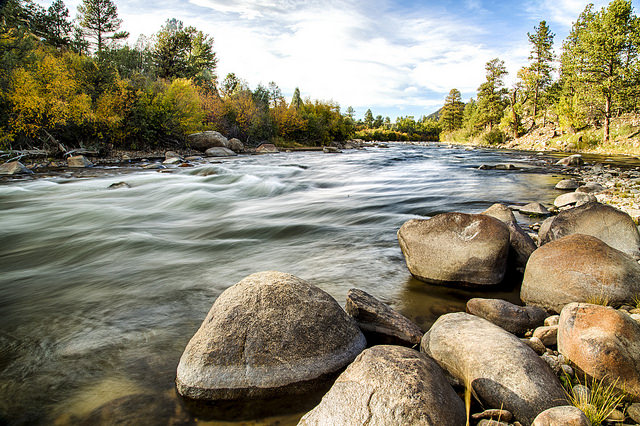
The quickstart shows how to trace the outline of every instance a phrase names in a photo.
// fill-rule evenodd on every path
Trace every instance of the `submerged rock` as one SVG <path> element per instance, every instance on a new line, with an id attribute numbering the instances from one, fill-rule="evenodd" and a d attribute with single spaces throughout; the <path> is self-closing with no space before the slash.
<path id="1" fill-rule="evenodd" d="M 178 365 L 176 383 L 179 394 L 193 399 L 226 400 L 271 397 L 305 393 L 330 379 L 364 349 L 366 341 L 356 324 L 332 297 L 320 289 L 292 275 L 271 271 L 253 274 L 224 291 L 216 300 L 200 328 L 188 343 Z"/>
<path id="2" fill-rule="evenodd" d="M 420 343 L 420 340 L 423 334 L 419 327 L 414 323 L 388 306 L 362 290 L 356 289 L 351 289 L 347 294 L 345 309 L 348 314 L 354 318 L 365 335 L 370 345 L 373 340 L 379 343 L 397 344 L 411 347 Z"/>
<path id="3" fill-rule="evenodd" d="M 473 298 L 468 301 L 466 307 L 467 312 L 485 319 L 513 334 L 519 335 L 523 335 L 527 330 L 535 328 L 541 325 L 547 316 L 546 311 L 542 308 L 530 306 L 518 306 L 504 300 L 498 299 Z"/>
<path id="4" fill-rule="evenodd" d="M 320 404 L 301 419 L 299 425 L 427 425 L 465 425 L 466 418 L 464 404 L 447 381 L 440 367 L 431 358 L 414 350 L 398 346 L 374 346 L 361 353 L 356 359 L 338 378 L 330 390 L 323 398 Z"/>
<path id="5" fill-rule="evenodd" d="M 610 304 L 618 305 L 631 302 L 640 291 L 640 265 L 629 256 L 609 246 L 595 237 L 579 234 L 573 234 L 545 244 L 535 251 L 527 264 L 521 290 L 521 300 L 528 305 L 539 306 L 558 314 L 566 304 L 573 302 L 585 302 L 591 299 L 606 299 Z"/>
<path id="6" fill-rule="evenodd" d="M 624 388 L 626 392 L 636 398 L 640 398 L 640 329 L 640 325 L 627 314 L 610 307 L 598 305 L 578 303 L 571 303 L 561 311 L 558 336 L 558 350 L 579 369 L 597 380 L 604 380 L 608 383 L 613 383 L 618 379 L 616 388 Z"/>
<path id="7" fill-rule="evenodd" d="M 544 222 L 539 232 L 540 243 L 544 244 L 571 234 L 581 234 L 590 235 L 599 239 L 615 249 L 622 251 L 636 258 L 640 258 L 640 234 L 632 218 L 626 213 L 608 205 L 592 202 L 579 207 L 561 212 L 556 217 Z"/>
<path id="8" fill-rule="evenodd" d="M 446 283 L 462 283 L 476 285 L 491 285 L 500 283 L 505 275 L 510 239 L 509 228 L 497 219 L 484 215 L 475 215 L 460 213 L 444 213 L 427 220 L 412 219 L 402 225 L 398 232 L 398 240 L 409 270 L 416 278 L 427 282 Z"/>
<path id="9" fill-rule="evenodd" d="M 546 363 L 530 348 L 510 333 L 484 319 L 465 313 L 452 313 L 441 316 L 424 336 L 421 343 L 421 350 L 434 358 L 440 366 L 461 382 L 470 384 L 485 408 L 502 408 L 511 412 L 517 420 L 525 424 L 530 424 L 539 413 L 551 407 L 567 404 L 565 393 L 557 377 Z"/>
<path id="10" fill-rule="evenodd" d="M 112 183 L 114 184 L 109 185 L 108 189 L 114 189 L 131 188 L 131 187 L 127 182 L 121 181 L 123 182 Z"/>

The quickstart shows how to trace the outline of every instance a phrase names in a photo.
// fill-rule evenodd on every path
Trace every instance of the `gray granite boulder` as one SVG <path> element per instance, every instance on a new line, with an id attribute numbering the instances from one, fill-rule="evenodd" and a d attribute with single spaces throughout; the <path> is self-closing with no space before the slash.
<path id="1" fill-rule="evenodd" d="M 625 312 L 606 306 L 578 303 L 573 303 L 566 306 L 561 312 L 558 333 L 558 351 L 567 358 L 581 371 L 598 380 L 604 380 L 609 383 L 618 380 L 617 386 L 636 399 L 640 398 L 640 324 L 634 320 Z"/>
<path id="2" fill-rule="evenodd" d="M 640 265 L 631 257 L 609 246 L 595 237 L 579 234 L 572 234 L 546 244 L 535 251 L 527 264 L 521 289 L 521 300 L 528 305 L 540 306 L 552 312 L 559 313 L 566 304 L 573 302 L 584 302 L 594 298 L 605 298 L 613 305 L 631 303 L 636 295 L 640 294 Z"/>
<path id="3" fill-rule="evenodd" d="M 512 334 L 484 319 L 465 313 L 452 313 L 441 316 L 423 337 L 420 350 L 434 358 L 439 365 L 455 378 L 472 386 L 473 391 L 485 408 L 502 408 L 511 412 L 517 420 L 528 426 L 540 412 L 552 407 L 567 404 L 566 395 L 558 379 L 549 366 L 529 347 Z"/>
<path id="4" fill-rule="evenodd" d="M 604 188 L 600 183 L 590 182 L 583 185 L 581 186 L 576 189 L 576 192 L 595 193 L 600 192 L 605 190 L 605 186 Z"/>
<path id="5" fill-rule="evenodd" d="M 545 221 L 541 227 L 539 233 L 541 245 L 565 236 L 576 233 L 594 236 L 614 248 L 630 255 L 637 259 L 640 259 L 640 234 L 632 218 L 626 213 L 611 206 L 595 202 L 591 202 L 575 208 L 561 212 L 555 218 L 550 218 L 549 222 Z"/>
<path id="6" fill-rule="evenodd" d="M 596 197 L 591 194 L 582 192 L 569 192 L 571 193 L 566 193 L 559 196 L 554 200 L 554 205 L 559 208 L 576 204 L 586 203 L 596 201 Z"/>
<path id="7" fill-rule="evenodd" d="M 545 206 L 540 203 L 536 202 L 532 202 L 527 204 L 524 206 L 518 208 L 519 212 L 526 215 L 541 216 L 546 216 L 551 214 Z"/>
<path id="8" fill-rule="evenodd" d="M 444 213 L 427 220 L 412 219 L 404 223 L 397 233 L 400 246 L 411 274 L 419 280 L 436 283 L 461 283 L 471 285 L 491 285 L 501 283 L 505 274 L 510 241 L 509 228 L 499 220 L 489 216 L 458 213 Z"/>
<path id="9" fill-rule="evenodd" d="M 267 143 L 263 143 L 256 148 L 256 153 L 262 154 L 273 153 L 278 153 L 279 151 L 275 145 L 273 144 Z"/>
<path id="10" fill-rule="evenodd" d="M 579 183 L 576 180 L 572 179 L 565 179 L 560 181 L 555 185 L 555 189 L 564 190 L 575 190 L 579 187 Z"/>
<path id="11" fill-rule="evenodd" d="M 233 138 L 228 141 L 228 148 L 237 153 L 244 152 L 245 148 L 244 145 L 240 140 L 236 138 Z"/>
<path id="12" fill-rule="evenodd" d="M 428 425 L 434 426 L 447 425 L 465 425 L 466 420 L 464 403 L 447 381 L 444 374 L 438 364 L 426 355 L 405 347 L 380 345 L 370 348 L 361 353 L 356 359 L 339 377 L 317 407 L 305 415 L 298 425 L 377 425 L 381 426 Z"/>
<path id="13" fill-rule="evenodd" d="M 568 405 L 564 406 L 554 407 L 544 411 L 537 416 L 531 426 L 591 426 L 591 423 L 583 412 L 577 407 Z"/>
<path id="14" fill-rule="evenodd" d="M 222 147 L 226 148 L 228 145 L 228 139 L 220 133 L 216 131 L 206 131 L 202 132 L 189 134 L 187 138 L 188 146 L 193 149 L 203 152 L 210 148 L 215 147 Z"/>
<path id="15" fill-rule="evenodd" d="M 529 329 L 533 329 L 543 324 L 544 320 L 548 315 L 544 309 L 532 306 L 517 306 L 505 300 L 497 299 L 473 298 L 468 301 L 466 307 L 467 312 L 485 319 L 513 334 L 522 335 Z"/>
<path id="16" fill-rule="evenodd" d="M 411 347 L 419 344 L 423 334 L 419 327 L 414 323 L 385 304 L 374 297 L 363 291 L 358 289 L 350 289 L 347 295 L 345 307 L 346 312 L 355 319 L 358 325 L 365 335 L 370 345 L 374 342 L 379 343 L 404 345 Z"/>
<path id="17" fill-rule="evenodd" d="M 516 269 L 523 272 L 530 255 L 537 247 L 536 243 L 532 239 L 518 224 L 510 208 L 503 204 L 498 203 L 493 205 L 482 213 L 495 218 L 501 221 L 508 227 L 510 236 L 510 258 Z"/>
<path id="18" fill-rule="evenodd" d="M 564 166 L 580 167 L 580 166 L 584 165 L 584 161 L 581 155 L 579 154 L 576 154 L 569 156 L 557 161 L 555 164 L 557 165 Z"/>
<path id="19" fill-rule="evenodd" d="M 191 399 L 222 400 L 261 398 L 305 393 L 330 378 L 354 359 L 365 347 L 366 341 L 356 324 L 332 297 L 320 289 L 290 274 L 270 271 L 253 274 L 227 289 L 218 297 L 201 326 L 186 347 L 178 365 L 176 382 L 178 393 Z"/>

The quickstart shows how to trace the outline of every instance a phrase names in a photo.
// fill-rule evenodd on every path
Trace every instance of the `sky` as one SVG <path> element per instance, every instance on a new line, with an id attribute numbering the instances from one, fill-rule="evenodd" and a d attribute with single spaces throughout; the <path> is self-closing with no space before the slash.
<path id="1" fill-rule="evenodd" d="M 169 18 L 176 18 L 212 36 L 218 60 L 217 73 L 221 81 L 230 71 L 247 81 L 251 88 L 275 81 L 289 100 L 296 86 L 300 88 L 302 97 L 336 101 L 344 111 L 351 105 L 360 119 L 369 107 L 373 114 L 392 117 L 412 115 L 417 118 L 431 113 L 441 107 L 450 89 L 457 88 L 465 100 L 476 96 L 477 87 L 484 81 L 486 62 L 497 57 L 504 60 L 509 72 L 508 83 L 513 82 L 518 69 L 526 64 L 530 48 L 527 36 L 544 19 L 555 34 L 555 46 L 557 54 L 573 23 L 589 2 L 579 0 L 239 0 L 114 0 L 123 21 L 122 29 L 130 32 L 129 44 L 134 44 L 140 35 L 153 36 Z M 71 16 L 75 17 L 80 0 L 65 0 Z M 597 9 L 607 5 L 609 0 L 594 0 Z M 638 13 L 640 0 L 633 0 L 634 10 Z M 51 0 L 38 0 L 46 8 Z"/>

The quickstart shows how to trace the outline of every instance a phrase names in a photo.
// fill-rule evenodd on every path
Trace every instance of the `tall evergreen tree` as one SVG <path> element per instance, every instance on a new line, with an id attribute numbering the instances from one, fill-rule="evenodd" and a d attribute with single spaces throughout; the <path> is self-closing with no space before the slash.
<path id="1" fill-rule="evenodd" d="M 449 93 L 445 100 L 445 103 L 440 113 L 440 121 L 445 131 L 452 131 L 461 128 L 463 123 L 463 118 L 464 104 L 462 101 L 460 90 L 453 88 Z"/>
<path id="2" fill-rule="evenodd" d="M 301 95 L 300 91 L 298 87 L 296 87 L 292 98 L 291 105 L 294 108 L 298 110 L 302 107 L 303 101 L 302 103 Z"/>
<path id="3" fill-rule="evenodd" d="M 503 60 L 496 58 L 488 62 L 485 67 L 486 71 L 486 81 L 479 86 L 478 91 L 478 99 L 477 103 L 479 115 L 480 123 L 492 130 L 495 125 L 499 123 L 503 115 L 505 106 L 505 96 L 508 92 L 504 85 L 504 78 L 507 73 Z"/>
<path id="4" fill-rule="evenodd" d="M 84 0 L 78 7 L 78 13 L 79 23 L 83 30 L 85 37 L 91 40 L 91 43 L 95 45 L 97 53 L 100 54 L 105 47 L 105 43 L 109 40 L 120 40 L 128 37 L 128 32 L 119 31 L 122 21 L 118 16 L 116 5 L 110 0 Z"/>
<path id="5" fill-rule="evenodd" d="M 552 82 L 553 62 L 554 58 L 553 47 L 553 40 L 555 35 L 551 32 L 545 20 L 540 22 L 538 27 L 534 27 L 535 33 L 526 33 L 531 44 L 531 49 L 529 57 L 530 64 L 527 68 L 527 72 L 523 73 L 525 86 L 530 93 L 529 99 L 531 100 L 532 108 L 532 114 L 534 121 L 537 116 L 546 90 Z"/>
<path id="6" fill-rule="evenodd" d="M 69 12 L 62 0 L 55 0 L 49 7 L 45 16 L 44 17 L 44 21 L 46 29 L 46 36 L 47 42 L 59 48 L 71 45 L 71 39 L 72 25 L 69 16 Z"/>
<path id="7" fill-rule="evenodd" d="M 604 139 L 606 143 L 610 138 L 610 121 L 615 107 L 626 104 L 629 95 L 637 89 L 640 78 L 639 69 L 640 21 L 633 11 L 631 0 L 612 0 L 608 7 L 596 12 L 592 12 L 592 5 L 588 5 L 574 25 L 564 44 L 561 73 L 564 84 L 564 103 L 572 106 L 572 110 L 582 108 L 587 118 L 591 115 L 595 121 L 603 120 Z"/>
<path id="8" fill-rule="evenodd" d="M 364 122 L 367 128 L 372 128 L 374 120 L 374 118 L 371 109 L 368 109 L 365 114 L 364 117 Z"/>

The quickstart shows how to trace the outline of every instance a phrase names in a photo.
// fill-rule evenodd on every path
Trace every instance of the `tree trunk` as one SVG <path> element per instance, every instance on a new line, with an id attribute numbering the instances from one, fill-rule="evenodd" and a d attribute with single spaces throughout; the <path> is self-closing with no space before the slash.
<path id="1" fill-rule="evenodd" d="M 519 135 L 518 132 L 519 117 L 516 110 L 517 93 L 517 89 L 514 89 L 512 93 L 511 100 L 512 117 L 513 121 L 513 135 L 514 139 L 517 139 Z M 535 106 L 534 109 L 535 111 Z"/>
<path id="2" fill-rule="evenodd" d="M 611 95 L 607 94 L 605 97 L 605 104 L 604 137 L 604 141 L 605 143 L 609 142 L 610 138 L 610 129 L 611 107 Z"/>

